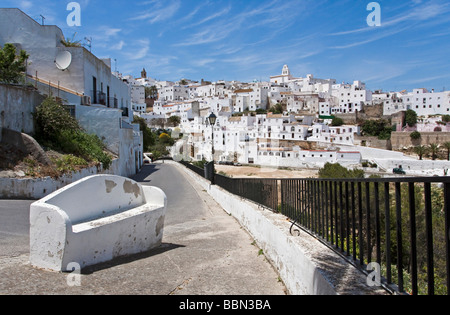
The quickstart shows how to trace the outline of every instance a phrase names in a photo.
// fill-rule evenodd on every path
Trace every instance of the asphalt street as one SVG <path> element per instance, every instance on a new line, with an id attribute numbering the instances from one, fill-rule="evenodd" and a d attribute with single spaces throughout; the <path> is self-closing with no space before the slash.
<path id="1" fill-rule="evenodd" d="M 141 173 L 132 178 L 144 185 L 157 186 L 165 192 L 168 198 L 168 208 L 165 222 L 163 243 L 161 247 L 155 250 L 95 266 L 82 271 L 79 285 L 69 286 L 68 279 L 72 274 L 49 272 L 30 267 L 28 259 L 29 246 L 28 221 L 30 201 L 0 200 L 0 294 L 51 294 L 86 295 L 91 294 L 120 295 L 284 295 L 286 290 L 277 273 L 255 245 L 249 234 L 231 217 L 204 191 L 176 166 L 160 163 L 144 167 Z"/>

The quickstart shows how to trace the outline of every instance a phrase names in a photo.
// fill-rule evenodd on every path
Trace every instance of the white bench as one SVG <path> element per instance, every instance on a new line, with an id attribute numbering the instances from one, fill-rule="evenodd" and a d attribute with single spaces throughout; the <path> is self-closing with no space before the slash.
<path id="1" fill-rule="evenodd" d="M 30 208 L 30 262 L 32 266 L 48 270 L 59 271 L 73 271 L 67 266 L 71 263 L 76 263 L 82 268 L 109 261 L 115 258 L 144 252 L 160 246 L 162 241 L 165 216 L 167 205 L 167 198 L 163 191 L 155 187 L 142 186 L 131 180 L 123 177 L 104 175 L 98 175 L 85 178 L 77 182 L 67 186 L 32 204 Z"/>

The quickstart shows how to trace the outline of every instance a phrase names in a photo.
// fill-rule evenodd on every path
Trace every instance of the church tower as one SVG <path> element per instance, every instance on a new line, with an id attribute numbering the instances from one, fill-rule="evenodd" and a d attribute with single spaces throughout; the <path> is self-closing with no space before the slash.
<path id="1" fill-rule="evenodd" d="M 141 78 L 147 78 L 147 74 L 145 69 L 144 67 L 141 73 Z"/>
<path id="2" fill-rule="evenodd" d="M 287 65 L 284 65 L 282 72 L 282 75 L 285 76 L 290 76 L 291 74 L 289 69 Z"/>

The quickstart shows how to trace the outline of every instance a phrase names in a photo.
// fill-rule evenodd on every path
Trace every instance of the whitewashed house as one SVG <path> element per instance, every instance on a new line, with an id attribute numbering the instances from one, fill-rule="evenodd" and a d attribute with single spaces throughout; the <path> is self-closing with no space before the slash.
<path id="1" fill-rule="evenodd" d="M 107 148 L 119 156 L 119 173 L 123 175 L 130 175 L 135 174 L 142 164 L 142 154 L 141 135 L 136 131 L 131 123 L 133 119 L 130 87 L 119 78 L 112 74 L 111 67 L 111 59 L 99 59 L 83 47 L 66 47 L 63 43 L 65 36 L 59 27 L 52 25 L 41 25 L 19 9 L 9 8 L 1 8 L 0 13 L 0 45 L 7 43 L 13 44 L 19 49 L 25 50 L 29 56 L 27 63 L 27 83 L 35 85 L 44 94 L 48 94 L 49 89 L 53 95 L 63 100 L 84 129 L 96 135 L 105 142 Z"/>
<path id="2" fill-rule="evenodd" d="M 414 89 L 412 92 L 403 94 L 402 96 L 404 107 L 408 109 L 414 110 L 419 116 L 442 115 L 446 115 L 450 114 L 450 91 L 436 92 L 433 89 L 431 92 L 424 88 Z"/>
<path id="3" fill-rule="evenodd" d="M 354 145 L 354 134 L 360 135 L 360 127 L 355 125 L 332 126 L 324 124 L 316 124 L 312 126 L 312 136 L 308 138 L 308 141 L 319 142 L 334 144 L 339 144 Z"/>
<path id="4" fill-rule="evenodd" d="M 366 90 L 365 84 L 360 81 L 354 81 L 354 84 L 337 84 L 333 85 L 332 90 L 332 96 L 338 99 L 338 104 L 331 108 L 331 114 L 346 113 L 354 113 L 362 110 L 363 105 L 372 101 L 372 93 L 370 90 Z"/>

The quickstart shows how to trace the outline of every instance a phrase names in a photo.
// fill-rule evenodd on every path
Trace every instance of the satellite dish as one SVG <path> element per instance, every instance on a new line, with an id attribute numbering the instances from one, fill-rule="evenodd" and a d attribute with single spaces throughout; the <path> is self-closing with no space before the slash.
<path id="1" fill-rule="evenodd" d="M 72 56 L 70 52 L 66 51 L 61 51 L 63 52 L 59 52 L 55 60 L 55 64 L 57 68 L 63 71 L 67 69 L 70 65 L 72 61 Z"/>

